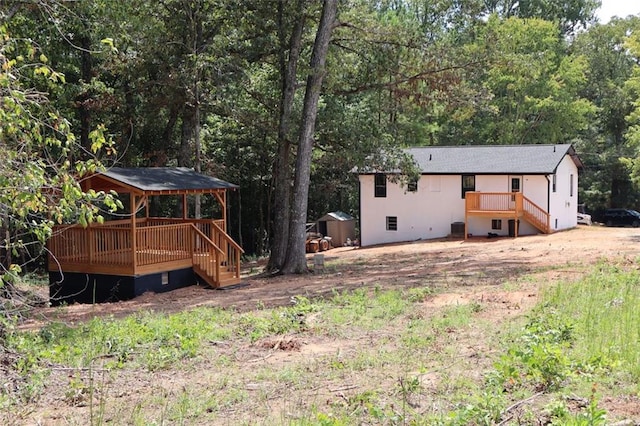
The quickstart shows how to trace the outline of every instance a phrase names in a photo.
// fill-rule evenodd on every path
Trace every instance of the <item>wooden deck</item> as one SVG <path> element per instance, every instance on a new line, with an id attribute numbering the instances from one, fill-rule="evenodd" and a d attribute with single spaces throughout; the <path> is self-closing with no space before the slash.
<path id="1" fill-rule="evenodd" d="M 67 272 L 130 276 L 134 276 L 193 267 L 195 273 L 213 287 L 238 283 L 240 279 L 240 258 L 243 251 L 237 243 L 225 232 L 224 220 L 149 218 L 136 220 L 134 228 L 132 221 L 128 220 L 107 222 L 101 225 L 95 223 L 85 229 L 79 225 L 54 227 L 54 233 L 48 243 L 49 256 L 48 265 L 50 271 L 61 270 Z"/>
<path id="2" fill-rule="evenodd" d="M 465 224 L 469 216 L 478 216 L 498 218 L 519 219 L 523 219 L 527 221 L 543 233 L 550 233 L 551 231 L 549 214 L 543 209 L 519 192 L 509 192 L 505 193 L 497 192 L 467 192 L 465 195 Z M 516 226 L 516 237 L 517 235 L 517 224 Z M 467 233 L 465 228 L 465 239 Z"/>

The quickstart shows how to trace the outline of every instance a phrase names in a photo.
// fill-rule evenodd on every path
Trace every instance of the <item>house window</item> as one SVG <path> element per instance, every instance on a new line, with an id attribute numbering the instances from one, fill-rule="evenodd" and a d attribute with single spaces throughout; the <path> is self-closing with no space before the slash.
<path id="1" fill-rule="evenodd" d="M 385 174 L 382 174 L 378 173 L 380 174 L 375 174 L 375 181 L 374 186 L 375 184 L 375 197 L 382 197 L 382 198 L 386 197 L 387 189 L 387 179 Z"/>
<path id="2" fill-rule="evenodd" d="M 570 174 L 570 194 L 571 198 L 573 195 L 574 189 L 574 175 L 572 174 Z"/>
<path id="3" fill-rule="evenodd" d="M 462 198 L 465 198 L 465 193 L 471 191 L 475 191 L 475 175 L 462 175 Z"/>
<path id="4" fill-rule="evenodd" d="M 397 217 L 395 216 L 387 216 L 386 219 L 386 230 L 391 231 L 397 231 Z"/>
<path id="5" fill-rule="evenodd" d="M 407 184 L 407 191 L 410 192 L 417 192 L 418 188 L 418 179 L 414 178 L 415 179 L 411 179 Z"/>
<path id="6" fill-rule="evenodd" d="M 502 220 L 498 219 L 492 219 L 492 230 L 501 230 L 502 228 Z"/>
<path id="7" fill-rule="evenodd" d="M 556 193 L 557 181 L 557 176 L 555 173 L 552 177 L 552 192 Z"/>

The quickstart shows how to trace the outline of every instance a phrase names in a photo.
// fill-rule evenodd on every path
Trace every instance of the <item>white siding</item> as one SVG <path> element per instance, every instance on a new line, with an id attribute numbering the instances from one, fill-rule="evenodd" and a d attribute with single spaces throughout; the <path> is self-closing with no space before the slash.
<path id="1" fill-rule="evenodd" d="M 414 192 L 407 192 L 406 188 L 392 182 L 387 181 L 387 197 L 381 198 L 374 198 L 374 175 L 360 175 L 360 215 L 360 225 L 361 229 L 360 242 L 363 246 L 385 243 L 437 238 L 444 237 L 450 233 L 452 222 L 464 222 L 464 201 L 461 197 L 461 177 L 457 175 L 422 176 L 418 183 L 418 190 Z M 386 231 L 386 220 L 387 216 L 397 216 L 397 231 Z"/>
<path id="2" fill-rule="evenodd" d="M 362 246 L 386 243 L 438 238 L 449 236 L 452 222 L 465 222 L 465 203 L 461 196 L 462 188 L 461 175 L 423 175 L 418 182 L 418 191 L 409 192 L 398 184 L 387 180 L 387 197 L 374 198 L 374 175 L 360 175 L 360 242 Z M 575 164 L 569 156 L 565 156 L 557 169 L 556 184 L 556 193 L 552 192 L 552 176 L 538 175 L 515 175 L 521 177 L 521 189 L 523 194 L 542 209 L 550 212 L 550 224 L 553 231 L 576 227 L 577 203 L 578 171 Z M 509 218 L 469 217 L 467 232 L 473 235 L 486 235 L 491 232 L 501 235 L 509 235 Z M 511 187 L 510 175 L 476 175 L 476 192 L 510 192 Z M 538 230 L 522 219 L 519 223 L 518 235 L 537 234 Z M 386 230 L 387 217 L 397 217 L 397 230 Z M 500 230 L 492 230 L 492 219 L 502 219 L 502 226 Z M 571 174 L 573 174 L 573 190 L 570 189 Z"/>
<path id="3" fill-rule="evenodd" d="M 577 227 L 578 182 L 578 170 L 575 164 L 569 156 L 565 156 L 558 167 L 556 173 L 556 192 L 551 192 L 550 197 L 550 204 L 551 228 L 554 230 L 559 230 Z M 570 188 L 571 180 L 573 180 L 573 188 Z M 571 179 L 571 175 L 573 175 L 573 179 Z"/>

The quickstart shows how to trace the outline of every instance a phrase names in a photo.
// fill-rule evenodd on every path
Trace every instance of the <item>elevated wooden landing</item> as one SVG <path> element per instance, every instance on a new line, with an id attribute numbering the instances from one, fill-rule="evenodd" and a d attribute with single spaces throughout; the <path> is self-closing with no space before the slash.
<path id="1" fill-rule="evenodd" d="M 467 218 L 470 216 L 478 216 L 514 219 L 516 220 L 523 219 L 531 224 L 541 232 L 546 234 L 551 233 L 550 220 L 549 214 L 543 209 L 519 192 L 509 192 L 505 193 L 491 192 L 467 192 L 465 195 L 465 223 L 468 223 Z M 515 236 L 517 236 L 517 224 L 516 227 L 516 232 Z M 465 239 L 467 233 L 465 229 Z"/>
<path id="2" fill-rule="evenodd" d="M 77 225 L 56 227 L 48 243 L 49 254 L 48 271 L 59 271 L 79 273 L 127 276 L 136 276 L 190 268 L 204 281 L 213 287 L 236 284 L 240 281 L 240 260 L 243 250 L 220 226 L 219 221 L 208 220 L 183 220 L 151 219 L 137 222 L 135 227 L 128 226 L 130 222 L 107 222 L 103 225 L 94 224 L 86 228 Z"/>

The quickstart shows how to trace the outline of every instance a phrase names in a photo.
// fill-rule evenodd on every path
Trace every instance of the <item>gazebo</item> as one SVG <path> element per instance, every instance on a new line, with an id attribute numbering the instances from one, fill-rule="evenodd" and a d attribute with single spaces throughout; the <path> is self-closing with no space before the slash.
<path id="1" fill-rule="evenodd" d="M 56 226 L 47 246 L 49 252 L 48 263 L 51 304 L 76 302 L 95 303 L 130 299 L 147 291 L 162 292 L 202 282 L 214 288 L 240 283 L 240 258 L 243 250 L 227 233 L 227 191 L 238 189 L 237 185 L 184 168 L 155 167 L 151 168 L 114 168 L 88 176 L 81 183 L 83 190 L 114 191 L 127 206 L 126 211 L 117 218 L 103 223 L 93 223 L 85 227 L 78 224 Z M 207 219 L 189 217 L 189 196 L 215 196 L 221 218 Z M 151 197 L 162 197 L 177 196 L 181 217 L 151 217 L 150 212 Z"/>

